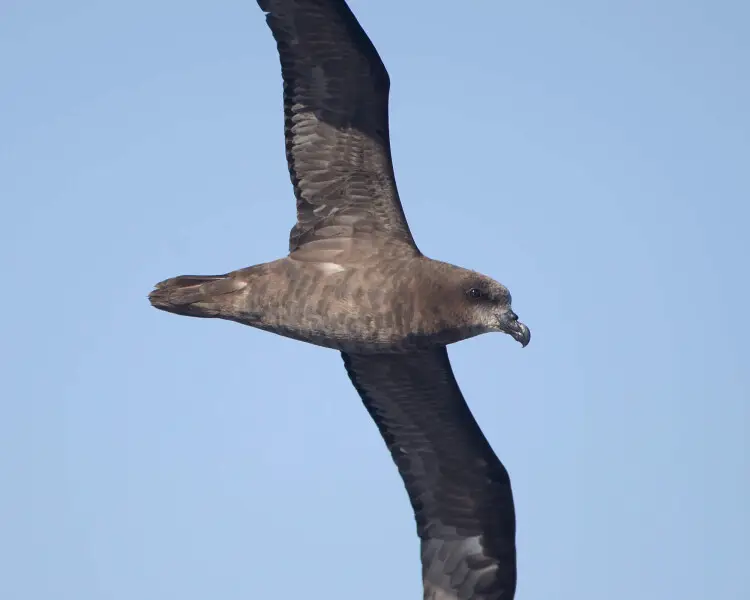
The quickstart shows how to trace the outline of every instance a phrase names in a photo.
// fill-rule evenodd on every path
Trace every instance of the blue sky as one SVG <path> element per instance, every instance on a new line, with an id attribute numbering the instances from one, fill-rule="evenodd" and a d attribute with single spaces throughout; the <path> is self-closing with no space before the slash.
<path id="1" fill-rule="evenodd" d="M 274 43 L 254 0 L 121 2 L 5 0 L 0 6 L 0 197 L 1 327 L 0 478 L 0 597 L 10 600 L 73 600 L 305 598 L 366 600 L 421 597 L 418 547 L 410 507 L 394 465 L 334 353 L 226 322 L 180 318 L 153 310 L 145 299 L 153 283 L 181 273 L 219 273 L 282 256 L 295 206 L 283 153 L 280 71 Z M 738 599 L 750 596 L 748 315 L 750 156 L 749 4 L 737 1 L 523 2 L 350 1 L 392 74 L 391 131 L 397 181 L 413 233 L 425 254 L 487 273 L 511 287 L 515 309 L 533 331 L 532 345 L 523 350 L 507 336 L 486 335 L 449 348 L 457 378 L 482 428 L 512 475 L 518 514 L 519 599 Z"/>

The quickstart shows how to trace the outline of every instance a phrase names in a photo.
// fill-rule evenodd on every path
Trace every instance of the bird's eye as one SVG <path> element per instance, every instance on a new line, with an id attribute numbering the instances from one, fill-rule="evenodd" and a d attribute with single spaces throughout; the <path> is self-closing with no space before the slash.
<path id="1" fill-rule="evenodd" d="M 478 299 L 482 297 L 483 293 L 480 289 L 476 288 L 470 288 L 468 292 L 469 296 L 474 299 Z"/>

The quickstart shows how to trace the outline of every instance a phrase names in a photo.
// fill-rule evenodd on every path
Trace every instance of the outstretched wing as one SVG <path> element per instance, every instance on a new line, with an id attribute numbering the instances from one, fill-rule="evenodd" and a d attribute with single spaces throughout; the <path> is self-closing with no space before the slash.
<path id="1" fill-rule="evenodd" d="M 290 253 L 313 241 L 360 238 L 371 235 L 386 236 L 405 243 L 416 249 L 399 200 L 391 160 L 388 124 L 389 76 L 377 52 L 344 0 L 258 0 L 277 43 L 283 75 L 286 154 L 297 203 L 297 222 L 290 234 Z"/>
<path id="2" fill-rule="evenodd" d="M 348 374 L 380 431 L 404 481 L 415 515 L 421 546 L 425 600 L 510 600 L 514 597 L 516 581 L 515 514 L 510 480 L 507 471 L 492 450 L 471 413 L 455 380 L 445 347 L 437 350 L 407 354 L 342 354 Z"/>

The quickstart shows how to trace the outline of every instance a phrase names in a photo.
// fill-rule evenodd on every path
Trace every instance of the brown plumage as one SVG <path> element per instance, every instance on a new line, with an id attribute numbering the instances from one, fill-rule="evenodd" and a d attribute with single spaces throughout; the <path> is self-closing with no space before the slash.
<path id="1" fill-rule="evenodd" d="M 414 243 L 399 200 L 392 167 L 388 131 L 388 75 L 375 49 L 343 0 L 258 0 L 276 41 L 281 60 L 284 89 L 286 154 L 297 203 L 297 221 L 290 234 L 290 254 L 282 259 L 217 276 L 180 276 L 159 283 L 149 297 L 155 308 L 187 316 L 223 318 L 342 352 L 347 372 L 383 436 L 402 477 L 414 509 L 422 550 L 425 600 L 504 600 L 513 598 L 516 583 L 514 506 L 509 478 L 474 419 L 453 376 L 445 345 L 493 330 L 508 333 L 525 346 L 531 335 L 511 309 L 511 295 L 505 287 L 484 275 L 425 257 Z"/>

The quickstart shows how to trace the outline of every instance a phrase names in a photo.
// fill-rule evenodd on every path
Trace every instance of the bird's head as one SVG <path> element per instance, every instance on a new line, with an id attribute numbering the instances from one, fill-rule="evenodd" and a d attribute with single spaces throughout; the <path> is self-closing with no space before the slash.
<path id="1" fill-rule="evenodd" d="M 471 272 L 467 277 L 462 278 L 461 287 L 462 301 L 468 309 L 471 320 L 490 331 L 497 331 L 509 334 L 524 347 L 530 342 L 530 329 L 519 320 L 517 315 L 511 308 L 512 298 L 508 288 L 488 277 Z"/>

